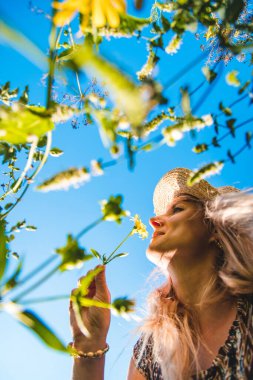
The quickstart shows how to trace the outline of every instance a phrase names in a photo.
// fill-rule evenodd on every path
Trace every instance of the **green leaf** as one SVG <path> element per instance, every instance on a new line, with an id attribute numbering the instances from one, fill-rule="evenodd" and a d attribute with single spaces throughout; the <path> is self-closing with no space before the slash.
<path id="1" fill-rule="evenodd" d="M 230 150 L 230 148 L 227 152 L 227 155 L 230 161 L 234 164 L 235 164 L 235 160 L 233 155 Z"/>
<path id="2" fill-rule="evenodd" d="M 227 116 L 231 116 L 232 114 L 232 110 L 228 107 L 224 107 L 223 103 L 221 101 L 219 104 L 219 109 Z"/>
<path id="3" fill-rule="evenodd" d="M 60 149 L 56 147 L 55 147 L 51 149 L 49 154 L 54 157 L 58 157 L 62 155 L 64 152 Z"/>
<path id="4" fill-rule="evenodd" d="M 7 240 L 5 232 L 6 222 L 5 220 L 0 220 L 0 280 L 1 280 L 5 272 L 7 261 L 7 254 L 8 250 L 7 245 Z"/>
<path id="5" fill-rule="evenodd" d="M 251 141 L 253 137 L 253 136 L 251 132 L 246 132 L 245 134 L 245 138 L 247 146 L 250 148 L 251 148 Z"/>
<path id="6" fill-rule="evenodd" d="M 242 94 L 249 85 L 250 85 L 251 81 L 249 80 L 247 81 L 246 81 L 244 85 L 241 87 L 240 88 L 238 91 L 238 94 Z"/>
<path id="7" fill-rule="evenodd" d="M 8 210 L 11 206 L 12 208 L 13 203 L 7 203 L 4 208 L 6 210 Z"/>
<path id="8" fill-rule="evenodd" d="M 14 89 L 15 90 L 10 90 L 10 82 L 8 81 L 1 87 L 0 88 L 0 101 L 7 105 L 11 105 L 10 104 L 11 99 L 17 97 L 18 92 L 18 88 Z"/>
<path id="9" fill-rule="evenodd" d="M 217 73 L 213 72 L 215 71 L 211 69 L 207 66 L 203 66 L 205 67 L 201 67 L 203 68 L 201 69 L 206 79 L 209 83 L 212 83 L 215 78 L 217 77 Z"/>
<path id="10" fill-rule="evenodd" d="M 55 249 L 56 253 L 60 255 L 62 260 L 61 264 L 58 268 L 62 271 L 64 271 L 82 267 L 84 262 L 89 260 L 93 258 L 93 255 L 87 255 L 87 254 L 84 249 L 80 247 L 77 240 L 70 234 L 67 237 L 67 242 L 65 246 Z"/>
<path id="11" fill-rule="evenodd" d="M 235 128 L 234 123 L 235 125 L 236 119 L 234 118 L 227 120 L 226 123 L 227 126 L 230 131 L 230 132 L 233 138 L 234 136 L 235 138 Z"/>
<path id="12" fill-rule="evenodd" d="M 2 289 L 3 293 L 4 294 L 11 289 L 16 287 L 15 286 L 18 284 L 18 279 L 21 273 L 23 266 L 23 262 L 21 259 L 18 264 L 16 269 L 9 279 L 4 283 L 3 290 Z"/>
<path id="13" fill-rule="evenodd" d="M 228 0 L 226 5 L 225 16 L 225 20 L 230 23 L 235 23 L 238 18 L 240 14 L 243 10 L 244 6 L 244 1 L 242 0 Z"/>
<path id="14" fill-rule="evenodd" d="M 129 256 L 127 255 L 130 253 L 121 253 L 114 255 L 111 259 L 107 260 L 107 264 L 116 258 L 121 257 Z"/>
<path id="15" fill-rule="evenodd" d="M 54 125 L 50 118 L 45 114 L 45 107 L 34 106 L 26 107 L 19 104 L 15 107 L 0 106 L 0 141 L 4 141 L 13 144 L 23 144 L 27 142 L 31 142 L 31 138 L 34 136 L 40 137 L 50 130 L 54 129 Z"/>
<path id="16" fill-rule="evenodd" d="M 10 308 L 7 307 L 6 311 L 10 312 L 19 322 L 25 326 L 31 331 L 35 333 L 42 341 L 44 343 L 49 347 L 58 351 L 67 352 L 67 350 L 64 344 L 56 335 L 45 323 L 43 320 L 32 311 L 27 309 L 21 311 L 17 305 L 12 304 Z"/>
<path id="17" fill-rule="evenodd" d="M 37 229 L 38 228 L 32 225 L 28 225 L 24 228 L 28 231 L 36 231 Z"/>
<path id="18" fill-rule="evenodd" d="M 90 248 L 90 250 L 95 257 L 99 259 L 101 259 L 101 256 L 99 252 L 92 248 Z"/>

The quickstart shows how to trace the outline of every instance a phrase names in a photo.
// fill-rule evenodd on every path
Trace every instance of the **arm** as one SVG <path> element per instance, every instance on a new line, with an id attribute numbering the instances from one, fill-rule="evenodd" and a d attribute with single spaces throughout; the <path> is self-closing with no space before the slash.
<path id="1" fill-rule="evenodd" d="M 130 363 L 129 367 L 127 380 L 146 380 L 146 379 L 138 370 L 135 365 L 133 358 L 132 357 Z"/>
<path id="2" fill-rule="evenodd" d="M 111 315 L 110 310 L 96 307 L 83 307 L 81 311 L 82 321 L 87 328 L 91 335 L 90 339 L 83 335 L 78 326 L 71 301 L 69 309 L 70 313 L 70 323 L 72 331 L 74 348 L 85 353 L 90 352 L 95 352 L 106 347 L 106 339 L 110 324 Z M 99 358 L 74 358 L 72 380 L 104 380 L 105 355 Z M 89 292 L 87 297 L 104 302 L 109 303 L 111 302 L 110 295 L 106 282 L 105 273 L 105 269 L 95 277 L 89 288 Z"/>

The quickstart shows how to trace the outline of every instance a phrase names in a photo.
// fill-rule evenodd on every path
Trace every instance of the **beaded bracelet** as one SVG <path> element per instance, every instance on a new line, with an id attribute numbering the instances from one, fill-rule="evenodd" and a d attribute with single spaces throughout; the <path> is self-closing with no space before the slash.
<path id="1" fill-rule="evenodd" d="M 104 349 L 100 349 L 95 352 L 89 352 L 85 353 L 73 347 L 74 343 L 72 342 L 70 342 L 68 346 L 70 351 L 70 353 L 73 357 L 78 358 L 89 358 L 93 359 L 100 358 L 109 350 L 109 346 L 107 342 L 106 344 L 106 347 Z"/>

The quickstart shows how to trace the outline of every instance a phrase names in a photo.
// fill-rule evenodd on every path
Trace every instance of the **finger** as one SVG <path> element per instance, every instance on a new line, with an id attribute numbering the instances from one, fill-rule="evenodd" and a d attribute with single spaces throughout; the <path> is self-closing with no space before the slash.
<path id="1" fill-rule="evenodd" d="M 101 265 L 102 270 L 100 273 L 99 272 L 95 278 L 96 292 L 96 296 L 102 300 L 106 302 L 110 302 L 110 294 L 106 281 L 105 267 L 103 264 L 103 266 Z"/>

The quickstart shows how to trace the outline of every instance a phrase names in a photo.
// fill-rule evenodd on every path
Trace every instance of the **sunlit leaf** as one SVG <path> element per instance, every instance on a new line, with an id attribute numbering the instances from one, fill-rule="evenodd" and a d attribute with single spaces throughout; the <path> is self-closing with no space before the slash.
<path id="1" fill-rule="evenodd" d="M 0 141 L 4 141 L 13 144 L 22 144 L 27 142 L 31 142 L 31 139 L 35 136 L 40 137 L 46 133 L 54 128 L 54 125 L 50 118 L 45 114 L 45 107 L 33 106 L 27 107 L 19 105 L 15 107 L 0 106 Z"/>
<path id="2" fill-rule="evenodd" d="M 56 147 L 52 147 L 54 148 L 51 148 L 50 153 L 50 155 L 54 157 L 58 157 L 62 155 L 64 152 L 60 149 Z"/>
<path id="3" fill-rule="evenodd" d="M 99 259 L 101 259 L 101 256 L 99 252 L 92 248 L 90 248 L 90 250 L 95 257 Z"/>
<path id="4" fill-rule="evenodd" d="M 115 255 L 111 258 L 112 259 L 106 260 L 106 262 L 107 264 L 113 260 L 120 257 L 124 257 L 128 256 L 128 253 L 120 253 Z"/>
<path id="5" fill-rule="evenodd" d="M 7 245 L 7 240 L 5 232 L 6 223 L 5 220 L 0 220 L 0 280 L 1 280 L 5 272 L 7 260 L 7 254 L 8 250 Z"/>
<path id="6" fill-rule="evenodd" d="M 31 331 L 35 333 L 41 340 L 44 343 L 49 347 L 58 351 L 67 352 L 66 348 L 64 344 L 57 336 L 46 324 L 41 318 L 32 311 L 27 309 L 23 310 L 14 304 L 10 304 L 5 306 L 5 310 L 8 312 Z"/>

